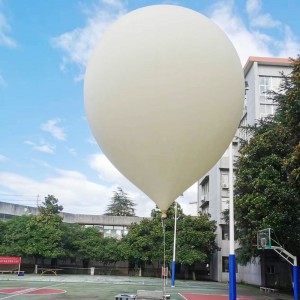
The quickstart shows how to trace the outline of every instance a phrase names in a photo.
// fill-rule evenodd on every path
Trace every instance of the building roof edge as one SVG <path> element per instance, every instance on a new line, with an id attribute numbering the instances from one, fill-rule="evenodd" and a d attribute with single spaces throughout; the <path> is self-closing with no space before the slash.
<path id="1" fill-rule="evenodd" d="M 282 58 L 270 57 L 266 57 L 250 56 L 247 61 L 244 67 L 244 73 L 245 77 L 246 75 L 250 69 L 254 62 L 256 62 L 260 64 L 273 65 L 283 65 L 290 66 L 292 62 L 290 58 Z"/>

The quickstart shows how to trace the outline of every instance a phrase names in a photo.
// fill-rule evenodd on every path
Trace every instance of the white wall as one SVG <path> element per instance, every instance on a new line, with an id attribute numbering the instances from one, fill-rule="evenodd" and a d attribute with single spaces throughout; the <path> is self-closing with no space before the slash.
<path id="1" fill-rule="evenodd" d="M 261 269 L 259 259 L 257 257 L 254 263 L 250 263 L 245 266 L 238 265 L 238 276 L 237 280 L 238 282 L 242 282 L 259 286 L 261 285 Z"/>

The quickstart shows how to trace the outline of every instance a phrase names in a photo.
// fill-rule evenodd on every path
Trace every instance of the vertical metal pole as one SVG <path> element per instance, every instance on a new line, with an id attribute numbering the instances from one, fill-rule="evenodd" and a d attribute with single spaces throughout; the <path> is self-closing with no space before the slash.
<path id="1" fill-rule="evenodd" d="M 175 287 L 175 281 L 176 263 L 176 240 L 177 222 L 177 203 L 175 200 L 175 204 L 174 225 L 174 234 L 173 251 L 172 269 L 172 276 L 171 283 L 171 287 Z"/>
<path id="2" fill-rule="evenodd" d="M 234 236 L 234 214 L 233 193 L 233 158 L 232 143 L 230 143 L 229 150 L 229 221 L 230 237 L 229 258 L 229 300 L 236 300 L 236 262 L 234 244 L 235 243 Z"/>
<path id="3" fill-rule="evenodd" d="M 165 274 L 166 270 L 166 259 L 165 242 L 165 219 L 162 219 L 163 233 L 163 268 L 162 272 L 163 280 L 163 299 L 165 299 L 166 283 L 166 278 Z"/>
<path id="4" fill-rule="evenodd" d="M 298 270 L 297 261 L 297 257 L 294 258 L 293 273 L 294 289 L 294 300 L 298 300 L 299 294 L 299 281 Z"/>

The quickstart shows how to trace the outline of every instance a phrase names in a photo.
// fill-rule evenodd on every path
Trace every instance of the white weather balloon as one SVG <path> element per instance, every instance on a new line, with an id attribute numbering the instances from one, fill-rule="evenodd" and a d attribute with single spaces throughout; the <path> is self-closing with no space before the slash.
<path id="1" fill-rule="evenodd" d="M 91 128 L 100 147 L 117 169 L 153 200 L 164 213 L 175 199 L 201 177 L 217 162 L 228 146 L 236 131 L 242 112 L 244 93 L 244 76 L 239 58 L 230 40 L 214 23 L 204 16 L 192 10 L 177 6 L 167 5 L 156 5 L 142 8 L 128 13 L 113 24 L 96 46 L 89 60 L 85 77 L 84 91 L 86 111 Z"/>

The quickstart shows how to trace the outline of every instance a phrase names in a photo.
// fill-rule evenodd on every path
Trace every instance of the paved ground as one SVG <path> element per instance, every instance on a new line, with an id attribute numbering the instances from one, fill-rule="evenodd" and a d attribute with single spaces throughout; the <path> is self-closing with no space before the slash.
<path id="1" fill-rule="evenodd" d="M 70 299 L 74 300 L 78 299 L 95 300 L 114 300 L 116 294 L 136 294 L 136 290 L 147 290 L 151 291 L 158 290 L 163 290 L 163 282 L 158 278 L 129 277 L 111 276 L 70 275 L 64 275 L 54 276 L 52 275 L 44 276 L 33 274 L 26 274 L 23 276 L 0 274 L 0 289 L 7 288 L 14 288 L 16 292 L 12 294 L 0 293 L 0 300 L 9 299 L 13 300 L 28 299 L 40 300 L 57 299 L 63 300 Z M 219 300 L 228 299 L 228 285 L 224 283 L 197 281 L 189 281 L 177 280 L 174 288 L 170 287 L 170 281 L 166 287 L 166 293 L 171 295 L 171 300 L 205 300 Z M 294 295 L 278 294 L 265 294 L 259 291 L 259 288 L 245 285 L 237 285 L 237 295 L 240 300 L 273 300 L 275 299 L 292 300 Z M 47 290 L 59 290 L 66 291 L 59 294 L 43 294 Z"/>

